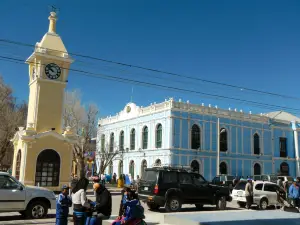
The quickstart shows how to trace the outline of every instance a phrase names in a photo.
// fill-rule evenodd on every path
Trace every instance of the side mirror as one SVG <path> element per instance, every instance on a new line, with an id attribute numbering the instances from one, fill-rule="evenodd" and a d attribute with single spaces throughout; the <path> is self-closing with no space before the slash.
<path id="1" fill-rule="evenodd" d="M 17 189 L 21 191 L 24 189 L 23 186 L 19 185 Z"/>

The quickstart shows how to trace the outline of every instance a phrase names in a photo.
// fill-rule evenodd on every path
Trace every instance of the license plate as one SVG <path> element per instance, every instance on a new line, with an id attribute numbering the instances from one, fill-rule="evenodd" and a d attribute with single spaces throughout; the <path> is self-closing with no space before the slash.
<path id="1" fill-rule="evenodd" d="M 144 190 L 147 191 L 148 191 L 148 187 L 144 187 Z"/>
<path id="2" fill-rule="evenodd" d="M 241 197 L 243 196 L 243 192 L 237 192 L 238 196 Z"/>

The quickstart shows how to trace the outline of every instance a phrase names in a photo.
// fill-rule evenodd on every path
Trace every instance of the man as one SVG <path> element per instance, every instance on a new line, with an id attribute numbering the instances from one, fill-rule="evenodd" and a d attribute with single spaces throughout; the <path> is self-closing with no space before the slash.
<path id="1" fill-rule="evenodd" d="M 253 179 L 249 178 L 247 179 L 247 183 L 245 187 L 246 204 L 246 208 L 249 209 L 250 209 L 251 206 L 253 201 L 253 187 L 252 180 Z"/>
<path id="2" fill-rule="evenodd" d="M 299 186 L 297 186 L 297 180 L 295 179 L 289 189 L 289 198 L 292 200 L 294 207 L 298 208 L 299 206 Z"/>
<path id="3" fill-rule="evenodd" d="M 102 220 L 109 219 L 111 215 L 112 209 L 112 200 L 111 193 L 106 189 L 104 185 L 97 183 L 96 182 L 93 186 L 96 196 L 96 206 L 95 206 L 97 213 L 97 220 L 99 225 L 102 225 Z"/>

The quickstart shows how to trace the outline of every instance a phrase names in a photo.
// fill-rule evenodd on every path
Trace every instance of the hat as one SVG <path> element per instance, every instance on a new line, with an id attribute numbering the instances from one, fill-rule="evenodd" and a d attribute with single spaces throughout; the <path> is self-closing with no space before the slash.
<path id="1" fill-rule="evenodd" d="M 66 185 L 63 185 L 62 188 L 62 190 L 67 189 L 71 188 L 70 187 Z"/>
<path id="2" fill-rule="evenodd" d="M 247 181 L 251 181 L 252 179 L 251 178 L 247 178 Z"/>

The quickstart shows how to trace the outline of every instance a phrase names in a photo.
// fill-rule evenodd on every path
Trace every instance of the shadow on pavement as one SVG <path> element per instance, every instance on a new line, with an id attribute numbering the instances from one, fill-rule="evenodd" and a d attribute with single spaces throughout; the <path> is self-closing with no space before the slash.
<path id="1" fill-rule="evenodd" d="M 200 210 L 195 207 L 184 207 L 186 208 L 182 208 L 180 212 L 194 212 L 211 211 L 216 211 L 216 208 L 214 207 L 202 207 L 204 208 Z M 167 213 L 165 209 L 166 208 L 161 208 L 158 210 L 150 210 L 149 208 L 149 211 L 164 213 Z M 227 207 L 226 210 L 245 210 L 243 209 L 237 208 Z"/>
<path id="2" fill-rule="evenodd" d="M 300 216 L 299 218 L 287 219 L 270 219 L 252 220 L 234 221 L 226 221 L 208 222 L 200 222 L 197 224 L 206 225 L 281 225 L 285 224 L 294 225 L 298 225 L 300 224 L 299 219 L 300 221 Z"/>
<path id="3" fill-rule="evenodd" d="M 25 224 L 29 224 L 29 223 L 31 219 L 27 219 L 20 215 L 12 215 L 10 216 L 0 216 L 0 221 L 11 221 L 26 220 L 29 222 Z M 48 214 L 47 217 L 43 218 L 44 219 L 39 219 L 39 221 L 44 221 L 42 220 L 48 219 L 55 218 L 55 214 Z M 45 224 L 46 224 L 50 222 L 45 222 Z M 34 224 L 33 222 L 30 223 Z M 18 224 L 13 224 L 16 225 Z M 1 224 L 3 224 L 2 222 Z M 42 222 L 41 223 L 42 225 Z"/>

